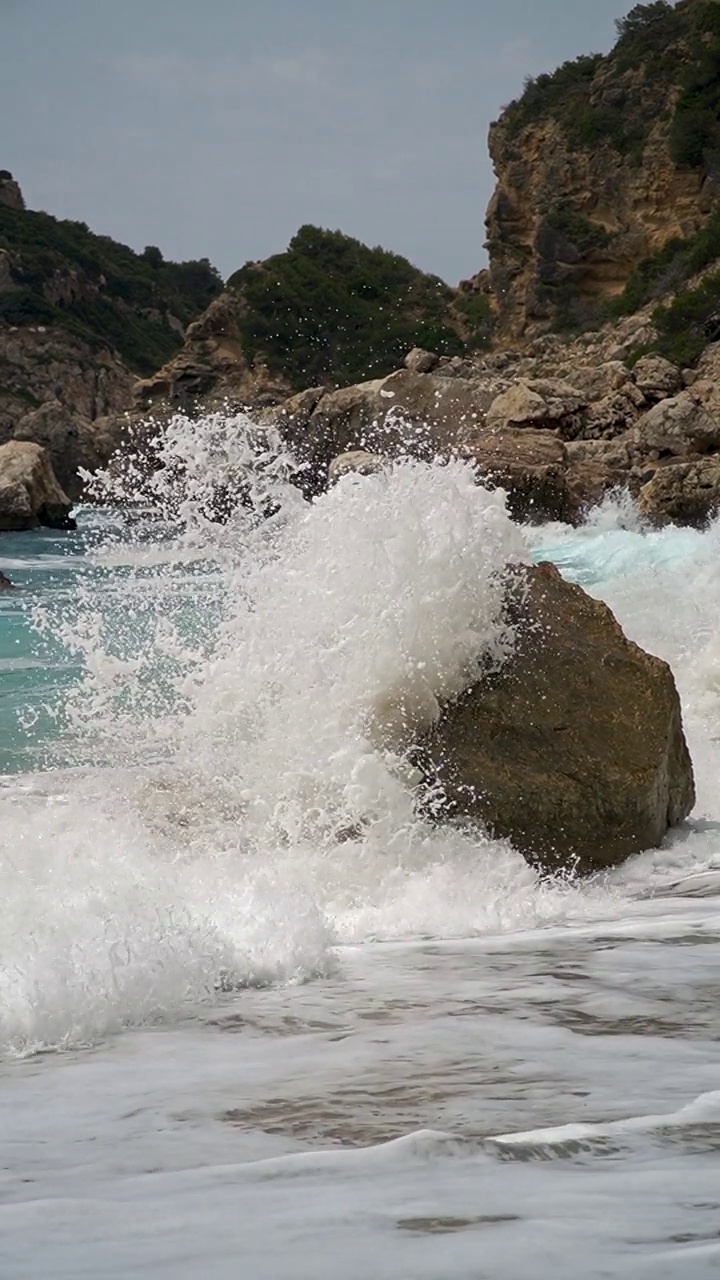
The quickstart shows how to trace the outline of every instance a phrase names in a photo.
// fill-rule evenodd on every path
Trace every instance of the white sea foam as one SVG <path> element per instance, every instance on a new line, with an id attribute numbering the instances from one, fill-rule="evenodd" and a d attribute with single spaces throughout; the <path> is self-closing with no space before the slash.
<path id="1" fill-rule="evenodd" d="M 672 661 L 680 683 L 701 786 L 700 826 L 605 886 L 542 881 L 508 845 L 451 825 L 432 827 L 414 811 L 411 767 L 388 740 L 380 746 L 371 726 L 379 706 L 420 724 L 433 718 L 440 698 L 458 691 L 472 678 L 479 653 L 502 662 L 514 642 L 502 612 L 504 566 L 529 556 L 528 540 L 506 515 L 502 494 L 486 492 L 463 464 L 399 463 L 380 476 L 348 476 L 310 505 L 287 483 L 291 463 L 273 443 L 258 456 L 258 435 L 246 419 L 215 416 L 197 424 L 176 418 L 163 447 L 167 467 L 150 480 L 160 520 L 128 510 L 122 528 L 103 527 L 73 594 L 41 601 L 34 620 L 83 663 L 85 673 L 65 698 L 63 757 L 83 767 L 49 785 L 63 795 L 54 802 L 39 788 L 0 791 L 4 889 L 0 910 L 0 1042 L 18 1049 L 87 1042 L 126 1025 L 181 1016 L 225 985 L 307 977 L 329 967 L 334 946 L 372 939 L 482 935 L 613 915 L 614 903 L 684 870 L 711 868 L 720 846 L 713 819 L 718 699 L 716 532 L 646 534 L 626 506 L 604 509 L 586 530 L 546 529 L 531 538 L 535 554 L 550 553 L 601 586 L 631 634 Z M 224 526 L 209 520 L 217 484 L 240 469 L 248 479 L 247 501 Z M 622 558 L 611 536 L 620 524 Z"/>

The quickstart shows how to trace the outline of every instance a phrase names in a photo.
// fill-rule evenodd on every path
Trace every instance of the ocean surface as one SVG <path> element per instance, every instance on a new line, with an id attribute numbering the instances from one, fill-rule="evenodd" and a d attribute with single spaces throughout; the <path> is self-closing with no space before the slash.
<path id="1" fill-rule="evenodd" d="M 720 1275 L 720 530 L 645 530 L 627 498 L 606 502 L 583 527 L 518 528 L 464 466 L 404 463 L 377 477 L 348 476 L 311 506 L 286 482 L 290 464 L 270 442 L 259 460 L 251 423 L 215 417 L 169 431 L 163 476 L 107 481 L 100 506 L 82 508 L 77 533 L 1 535 L 0 567 L 18 585 L 0 596 L 0 1276 L 5 1280 L 197 1280 L 575 1280 L 602 1277 L 691 1278 Z M 540 878 L 510 846 L 462 826 L 430 826 L 413 810 L 411 766 L 374 745 L 370 725 L 402 691 L 421 721 L 463 684 L 477 652 L 510 653 L 513 639 L 501 617 L 503 565 L 549 557 L 565 575 L 608 602 L 630 636 L 673 666 L 699 789 L 696 811 L 663 845 L 592 881 Z M 247 503 L 223 526 L 212 521 L 214 485 L 256 456 Z"/>

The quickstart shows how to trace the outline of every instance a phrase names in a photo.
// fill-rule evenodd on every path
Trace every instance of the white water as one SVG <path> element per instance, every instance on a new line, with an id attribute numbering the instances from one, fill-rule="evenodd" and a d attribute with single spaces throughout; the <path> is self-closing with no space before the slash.
<path id="1" fill-rule="evenodd" d="M 716 892 L 720 887 L 720 642 L 720 530 L 644 532 L 628 504 L 608 504 L 581 532 L 553 526 L 524 535 L 464 468 L 402 464 L 384 476 L 348 477 L 310 507 L 286 483 L 287 464 L 270 452 L 258 467 L 257 505 L 270 493 L 281 508 L 267 521 L 245 508 L 225 527 L 205 519 L 212 482 L 224 468 L 247 462 L 247 424 L 211 419 L 197 428 L 179 421 L 167 444 L 171 458 L 193 460 L 180 510 L 166 487 L 153 496 L 157 514 L 118 532 L 106 527 L 72 593 L 40 601 L 35 619 L 84 662 L 85 675 L 66 695 L 55 771 L 6 778 L 0 788 L 3 893 L 0 902 L 0 1128 L 9 1140 L 0 1189 L 0 1276 L 122 1276 L 387 1277 L 705 1275 L 720 1265 L 717 1176 L 720 1069 Z M 697 812 L 666 844 L 595 884 L 542 881 L 511 848 L 468 830 L 429 826 L 412 811 L 412 768 L 372 731 L 377 708 L 421 722 L 471 678 L 478 653 L 502 662 L 514 640 L 502 617 L 503 566 L 544 552 L 612 605 L 629 635 L 673 665 L 699 784 Z M 63 1056 L 26 1057 L 55 1046 Z"/>

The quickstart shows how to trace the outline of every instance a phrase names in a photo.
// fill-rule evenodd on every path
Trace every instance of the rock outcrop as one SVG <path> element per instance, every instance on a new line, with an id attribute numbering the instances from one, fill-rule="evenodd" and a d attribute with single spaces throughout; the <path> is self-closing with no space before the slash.
<path id="1" fill-rule="evenodd" d="M 137 411 L 148 411 L 159 405 L 164 409 L 195 411 L 200 402 L 206 410 L 217 408 L 239 409 L 251 405 L 275 404 L 289 396 L 292 390 L 290 382 L 282 377 L 273 377 L 261 360 L 250 364 L 245 355 L 239 323 L 240 311 L 237 295 L 228 289 L 211 303 L 202 316 L 188 327 L 182 349 L 152 376 L 137 383 L 134 389 L 134 398 Z"/>
<path id="2" fill-rule="evenodd" d="M 25 208 L 25 203 L 20 186 L 14 179 L 10 171 L 4 169 L 0 171 L 0 205 L 7 207 L 16 211 L 23 211 Z"/>
<path id="3" fill-rule="evenodd" d="M 79 468 L 94 470 L 108 461 L 120 437 L 122 412 L 130 405 L 134 378 L 118 358 L 108 351 L 99 351 L 58 325 L 11 327 L 4 329 L 0 326 L 3 373 L 0 391 L 0 445 L 14 439 L 35 442 L 47 448 L 59 480 L 71 498 L 77 498 L 82 490 Z M 116 424 L 108 438 L 108 423 Z"/>
<path id="4" fill-rule="evenodd" d="M 434 813 L 450 814 L 479 821 L 493 835 L 509 838 L 528 859 L 549 870 L 575 867 L 583 874 L 614 866 L 633 854 L 658 845 L 668 830 L 689 815 L 695 800 L 692 766 L 683 733 L 679 698 L 669 666 L 628 640 L 607 606 L 565 581 L 553 565 L 544 564 L 520 571 L 513 584 L 509 608 L 518 633 L 515 651 L 499 671 L 491 671 L 454 703 L 448 704 L 422 743 L 423 768 L 431 785 Z"/>
<path id="5" fill-rule="evenodd" d="M 619 27 L 620 39 L 608 57 L 583 57 L 533 81 L 490 128 L 489 148 L 498 182 L 485 218 L 497 339 L 513 343 L 556 324 L 589 320 L 621 293 L 637 266 L 676 238 L 689 237 L 706 223 L 720 192 L 708 154 L 716 144 L 698 98 L 682 94 L 694 67 L 698 85 L 719 38 L 706 15 L 712 4 L 691 3 L 639 5 Z"/>
<path id="6" fill-rule="evenodd" d="M 70 515 L 71 505 L 69 498 L 59 485 L 45 450 L 36 443 L 12 441 L 0 446 L 0 531 L 28 530 L 43 526 L 56 529 L 74 528 L 75 524 Z"/>
<path id="7" fill-rule="evenodd" d="M 139 254 L 107 237 L 95 235 L 81 222 L 62 222 L 45 213 L 26 209 L 17 183 L 6 170 L 0 171 L 0 444 L 11 439 L 32 440 L 48 447 L 58 474 L 71 497 L 80 493 L 79 467 L 92 469 L 108 460 L 109 422 L 132 407 L 132 390 L 138 376 L 155 368 L 181 347 L 185 325 L 196 317 L 221 289 L 221 280 L 208 262 L 167 263 L 157 248 Z"/>

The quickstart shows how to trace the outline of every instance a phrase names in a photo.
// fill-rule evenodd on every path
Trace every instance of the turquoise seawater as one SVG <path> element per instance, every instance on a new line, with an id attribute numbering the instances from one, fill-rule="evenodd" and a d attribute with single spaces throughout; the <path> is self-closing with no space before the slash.
<path id="1" fill-rule="evenodd" d="M 33 625 L 33 611 L 38 606 L 44 609 L 52 604 L 69 605 L 94 535 L 97 519 L 91 511 L 81 513 L 78 531 L 71 533 L 60 533 L 48 530 L 3 534 L 0 544 L 0 568 L 13 584 L 13 589 L 0 592 L 0 774 L 35 770 L 46 763 L 48 743 L 56 732 L 56 716 L 66 690 L 80 675 L 81 663 L 60 641 L 41 636 Z"/>

